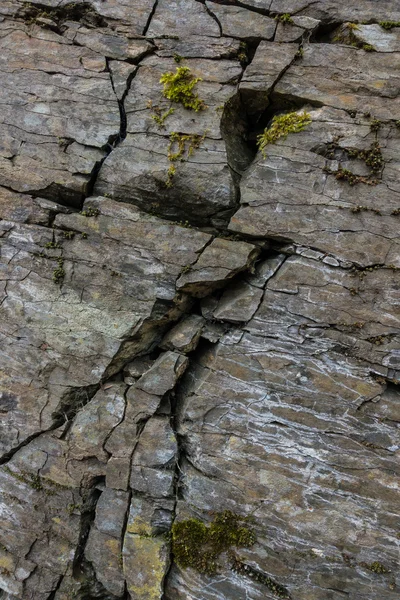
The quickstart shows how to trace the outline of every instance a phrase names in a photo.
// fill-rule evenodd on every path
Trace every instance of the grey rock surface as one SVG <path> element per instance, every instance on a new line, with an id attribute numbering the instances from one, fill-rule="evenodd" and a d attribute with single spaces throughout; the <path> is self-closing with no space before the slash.
<path id="1" fill-rule="evenodd" d="M 400 589 L 399 495 L 400 267 L 398 224 L 400 216 L 400 9 L 394 1 L 304 0 L 60 0 L 2 0 L 0 10 L 0 599 L 10 600 L 396 600 Z M 163 75 L 182 75 L 171 101 L 163 93 Z M 288 114 L 294 123 L 306 112 L 309 122 L 294 133 L 284 124 Z M 241 537 L 233 539 L 227 528 L 240 517 Z M 200 110 L 191 110 L 180 101 L 198 97 Z M 191 541 L 182 537 L 182 527 L 198 529 Z M 260 151 L 263 134 L 271 139 Z M 215 530 L 218 517 L 226 525 Z"/>

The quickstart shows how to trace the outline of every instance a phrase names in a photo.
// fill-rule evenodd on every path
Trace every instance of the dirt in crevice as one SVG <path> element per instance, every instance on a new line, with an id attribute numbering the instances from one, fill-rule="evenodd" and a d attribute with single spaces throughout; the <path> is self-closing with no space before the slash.
<path id="1" fill-rule="evenodd" d="M 89 27 L 103 28 L 108 27 L 108 23 L 93 7 L 90 2 L 71 2 L 61 6 L 53 7 L 43 4 L 26 2 L 17 13 L 17 18 L 22 18 L 25 22 L 32 23 L 41 18 L 51 20 L 59 27 L 68 21 L 78 22 Z"/>

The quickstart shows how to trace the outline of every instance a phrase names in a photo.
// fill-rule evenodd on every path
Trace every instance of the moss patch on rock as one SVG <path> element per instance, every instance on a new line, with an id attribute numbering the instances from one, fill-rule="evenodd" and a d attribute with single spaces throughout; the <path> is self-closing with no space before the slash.
<path id="1" fill-rule="evenodd" d="M 218 569 L 217 559 L 223 553 L 234 547 L 250 547 L 255 543 L 256 538 L 254 533 L 247 523 L 247 519 L 227 510 L 221 513 L 216 514 L 212 523 L 208 526 L 198 519 L 190 519 L 174 523 L 172 530 L 172 549 L 175 561 L 183 568 L 190 567 L 200 572 L 211 575 L 216 573 Z"/>
<path id="2" fill-rule="evenodd" d="M 163 96 L 173 102 L 180 103 L 187 109 L 196 111 L 197 112 L 206 108 L 204 101 L 195 93 L 194 88 L 198 82 L 203 80 L 199 77 L 194 77 L 189 67 L 177 67 L 175 72 L 170 72 L 164 73 L 160 79 L 160 81 L 163 85 Z"/>
<path id="3" fill-rule="evenodd" d="M 302 131 L 305 127 L 311 123 L 311 118 L 310 114 L 305 112 L 301 114 L 294 112 L 280 115 L 273 118 L 271 126 L 265 129 L 263 133 L 257 136 L 257 144 L 264 157 L 266 157 L 265 149 L 267 145 L 276 143 L 281 138 L 285 139 L 290 133 L 296 133 Z"/>

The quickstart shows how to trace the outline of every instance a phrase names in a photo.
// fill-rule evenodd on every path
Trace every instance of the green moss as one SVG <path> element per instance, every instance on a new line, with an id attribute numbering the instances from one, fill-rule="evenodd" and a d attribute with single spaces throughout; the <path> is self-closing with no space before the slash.
<path id="1" fill-rule="evenodd" d="M 173 183 L 173 180 L 176 173 L 176 169 L 175 165 L 171 164 L 167 172 L 167 178 L 165 182 L 165 186 L 168 188 L 172 187 Z M 158 214 L 154 212 L 152 214 L 156 215 Z"/>
<path id="2" fill-rule="evenodd" d="M 173 102 L 180 103 L 186 108 L 197 112 L 206 108 L 204 101 L 200 99 L 194 91 L 194 88 L 199 81 L 203 81 L 200 77 L 195 78 L 188 67 L 177 67 L 175 73 L 171 72 L 164 73 L 160 79 L 160 81 L 163 85 L 163 96 Z"/>
<path id="3" fill-rule="evenodd" d="M 275 16 L 275 20 L 285 25 L 290 24 L 294 24 L 294 22 L 290 13 L 284 13 Z"/>
<path id="4" fill-rule="evenodd" d="M 44 247 L 47 249 L 61 249 L 62 247 L 60 243 L 58 242 L 53 241 L 51 242 L 47 242 Z"/>
<path id="5" fill-rule="evenodd" d="M 70 240 L 74 238 L 75 236 L 75 232 L 73 231 L 63 231 L 63 235 L 65 239 L 69 239 Z"/>
<path id="6" fill-rule="evenodd" d="M 194 151 L 199 148 L 201 143 L 205 138 L 206 133 L 202 136 L 198 134 L 183 134 L 176 132 L 172 132 L 170 135 L 170 139 L 168 147 L 168 160 L 172 163 L 179 161 L 184 162 L 193 155 Z M 166 187 L 172 187 L 173 183 L 173 179 L 176 173 L 176 168 L 175 164 L 171 164 L 167 173 L 167 178 L 165 182 Z"/>
<path id="7" fill-rule="evenodd" d="M 170 136 L 170 142 L 168 148 L 168 159 L 173 162 L 180 160 L 183 161 L 190 157 L 194 152 L 194 150 L 199 148 L 201 143 L 205 138 L 205 134 L 202 136 L 198 134 L 181 134 L 177 132 L 172 132 Z M 176 148 L 175 152 L 172 151 Z"/>
<path id="8" fill-rule="evenodd" d="M 368 211 L 373 212 L 378 215 L 382 215 L 381 211 L 378 209 L 370 208 L 364 205 L 357 205 L 351 208 L 351 210 L 352 213 L 357 213 L 364 212 Z"/>
<path id="9" fill-rule="evenodd" d="M 377 119 L 373 118 L 370 123 L 370 127 L 371 131 L 376 132 L 380 129 L 381 125 L 381 121 Z"/>
<path id="10" fill-rule="evenodd" d="M 390 570 L 381 563 L 377 561 L 372 562 L 374 563 L 360 563 L 360 567 L 361 566 L 375 573 L 380 574 L 386 574 L 391 572 Z"/>
<path id="11" fill-rule="evenodd" d="M 169 116 L 174 113 L 175 109 L 171 107 L 166 111 L 163 114 L 162 111 L 158 108 L 160 107 L 155 107 L 154 109 L 155 113 L 150 117 L 158 124 L 159 128 L 164 128 L 164 123 L 168 116 Z"/>
<path id="12" fill-rule="evenodd" d="M 182 57 L 182 56 L 178 54 L 174 54 L 173 58 L 176 63 L 180 63 L 183 59 L 185 57 Z"/>
<path id="13" fill-rule="evenodd" d="M 271 126 L 263 131 L 265 132 L 257 136 L 257 144 L 264 157 L 266 157 L 265 147 L 269 144 L 274 144 L 279 138 L 286 138 L 289 133 L 294 133 L 302 131 L 305 127 L 311 123 L 311 118 L 310 114 L 305 112 L 300 115 L 296 112 L 289 113 L 280 115 L 273 118 Z"/>
<path id="14" fill-rule="evenodd" d="M 249 62 L 248 51 L 248 46 L 246 42 L 241 41 L 239 45 L 239 50 L 237 56 L 237 57 L 239 61 L 242 66 L 246 66 Z"/>
<path id="15" fill-rule="evenodd" d="M 256 541 L 254 532 L 247 526 L 246 519 L 227 510 L 221 513 L 216 514 L 212 523 L 208 527 L 198 519 L 190 519 L 179 522 L 175 522 L 172 528 L 172 551 L 177 564 L 184 568 L 190 567 L 202 573 L 215 574 L 218 568 L 218 557 L 233 547 L 251 547 Z"/>
<path id="16" fill-rule="evenodd" d="M 99 209 L 93 207 L 89 207 L 80 213 L 86 217 L 97 217 L 100 213 Z"/>
<path id="17" fill-rule="evenodd" d="M 53 271 L 53 279 L 54 283 L 59 284 L 61 284 L 64 279 L 65 275 L 64 264 L 64 259 L 62 258 L 58 258 L 57 263 L 58 263 L 58 267 Z"/>
<path id="18" fill-rule="evenodd" d="M 37 491 L 42 491 L 43 487 L 41 479 L 39 475 L 35 474 L 28 473 L 22 472 L 18 472 L 11 470 L 8 466 L 4 466 L 4 471 L 14 478 L 24 483 L 33 489 Z"/>
<path id="19" fill-rule="evenodd" d="M 340 165 L 338 169 L 335 173 L 336 180 L 343 180 L 348 182 L 351 187 L 359 183 L 364 183 L 368 185 L 376 185 L 378 181 L 374 180 L 370 180 L 368 177 L 356 175 L 352 171 L 342 168 Z"/>
<path id="20" fill-rule="evenodd" d="M 396 27 L 400 27 L 400 21 L 383 21 L 379 22 L 379 25 L 386 30 L 388 30 L 390 31 L 391 29 Z"/>
<path id="21" fill-rule="evenodd" d="M 88 234 L 86 232 L 82 232 L 81 234 L 81 238 L 83 239 L 87 239 L 88 238 Z"/>
<path id="22" fill-rule="evenodd" d="M 352 23 L 346 23 L 338 34 L 333 38 L 333 42 L 344 43 L 365 51 L 370 52 L 376 51 L 376 49 L 373 45 L 366 43 L 361 39 L 358 36 L 356 32 L 359 28 L 358 24 Z"/>
<path id="23" fill-rule="evenodd" d="M 351 158 L 363 160 L 370 170 L 369 176 L 357 175 L 348 169 L 343 169 L 340 164 L 337 171 L 333 171 L 327 167 L 323 170 L 328 173 L 334 174 L 337 180 L 343 180 L 348 182 L 352 186 L 361 183 L 369 185 L 377 185 L 378 181 L 376 177 L 380 175 L 384 165 L 384 161 L 379 143 L 377 141 L 372 143 L 369 149 L 363 150 L 342 148 L 341 150 L 347 151 L 348 157 Z M 336 142 L 332 142 L 328 146 L 326 157 L 330 159 L 334 159 L 335 151 L 338 146 Z M 372 125 L 379 128 L 380 122 L 376 121 L 379 125 Z M 377 214 L 380 214 L 378 210 Z"/>

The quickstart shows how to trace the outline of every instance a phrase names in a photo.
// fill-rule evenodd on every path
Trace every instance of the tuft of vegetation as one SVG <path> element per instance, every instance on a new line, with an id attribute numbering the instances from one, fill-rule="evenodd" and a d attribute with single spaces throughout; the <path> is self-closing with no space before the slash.
<path id="1" fill-rule="evenodd" d="M 161 129 L 165 128 L 164 123 L 168 116 L 169 116 L 174 113 L 175 109 L 171 107 L 166 111 L 163 114 L 161 110 L 158 106 L 154 108 L 155 113 L 150 117 L 156 122 L 160 129 Z"/>
<path id="2" fill-rule="evenodd" d="M 345 23 L 342 28 L 340 32 L 333 38 L 333 42 L 343 43 L 368 52 L 373 52 L 377 50 L 373 45 L 366 43 L 361 39 L 357 35 L 356 31 L 359 30 L 359 26 L 355 23 Z"/>
<path id="3" fill-rule="evenodd" d="M 383 29 L 391 31 L 390 30 L 396 27 L 400 27 L 400 21 L 383 21 L 379 22 L 379 24 Z"/>
<path id="4" fill-rule="evenodd" d="M 73 231 L 63 231 L 63 235 L 65 239 L 69 239 L 70 240 L 74 238 L 75 236 L 75 232 Z"/>
<path id="5" fill-rule="evenodd" d="M 374 119 L 371 120 L 370 125 L 370 129 L 372 132 L 376 132 L 380 129 L 381 125 L 382 124 L 380 120 L 374 118 Z"/>
<path id="6" fill-rule="evenodd" d="M 183 134 L 176 132 L 172 132 L 170 135 L 170 139 L 168 147 L 168 160 L 172 163 L 169 168 L 167 174 L 167 178 L 165 182 L 166 187 L 172 187 L 173 183 L 173 179 L 176 173 L 176 167 L 174 163 L 178 161 L 183 162 L 193 155 L 194 151 L 199 148 L 201 143 L 205 138 L 206 133 L 202 136 L 198 134 Z"/>
<path id="7" fill-rule="evenodd" d="M 172 530 L 172 551 L 177 564 L 184 568 L 192 568 L 202 573 L 213 575 L 218 571 L 218 557 L 223 553 L 228 551 L 233 547 L 250 547 L 255 543 L 256 539 L 254 532 L 247 526 L 247 519 L 227 510 L 216 514 L 212 523 L 208 527 L 201 521 L 194 518 L 174 523 Z"/>
<path id="8" fill-rule="evenodd" d="M 200 99 L 194 91 L 195 86 L 202 79 L 193 75 L 189 67 L 177 67 L 175 73 L 171 72 L 164 73 L 160 79 L 160 81 L 163 85 L 163 96 L 173 102 L 179 103 L 189 110 L 193 110 L 197 112 L 206 108 L 204 101 Z"/>
<path id="9" fill-rule="evenodd" d="M 98 209 L 94 207 L 89 207 L 80 213 L 86 217 L 97 217 L 100 213 L 99 209 Z"/>
<path id="10" fill-rule="evenodd" d="M 64 259 L 62 258 L 58 258 L 57 261 L 58 266 L 53 272 L 53 279 L 54 283 L 59 284 L 63 282 L 65 276 L 64 263 Z"/>
<path id="11" fill-rule="evenodd" d="M 364 562 L 360 563 L 360 567 L 361 566 L 375 573 L 380 574 L 386 574 L 392 572 L 381 563 L 377 561 L 373 561 L 375 562 L 369 564 Z"/>
<path id="12" fill-rule="evenodd" d="M 61 249 L 62 247 L 60 243 L 58 242 L 53 241 L 51 242 L 47 242 L 44 247 L 47 249 Z"/>
<path id="13" fill-rule="evenodd" d="M 173 162 L 180 160 L 182 163 L 185 159 L 185 152 L 186 154 L 186 159 L 190 157 L 194 152 L 194 150 L 199 148 L 201 143 L 205 138 L 205 134 L 202 136 L 198 134 L 181 134 L 177 132 L 172 132 L 170 136 L 170 142 L 168 148 L 168 159 Z M 174 152 L 172 151 L 176 144 L 178 149 Z"/>
<path id="14" fill-rule="evenodd" d="M 239 61 L 242 66 L 246 66 L 249 62 L 248 51 L 248 46 L 246 42 L 242 41 L 241 41 L 239 45 L 239 50 L 237 56 L 237 57 Z"/>
<path id="15" fill-rule="evenodd" d="M 357 175 L 348 169 L 344 169 L 340 164 L 337 171 L 332 171 L 328 166 L 324 169 L 326 173 L 334 174 L 337 180 L 343 180 L 348 182 L 351 187 L 359 183 L 363 183 L 369 185 L 378 185 L 378 180 L 376 177 L 381 175 L 384 164 L 384 161 L 379 143 L 375 140 L 367 150 L 341 148 L 346 151 L 349 158 L 358 159 L 363 160 L 369 168 L 370 172 L 368 176 Z M 335 151 L 338 147 L 337 142 L 333 142 L 328 145 L 328 150 L 326 154 L 327 158 L 332 159 L 334 158 Z M 357 210 L 356 212 L 361 212 Z"/>
<path id="16" fill-rule="evenodd" d="M 283 114 L 284 115 L 275 116 L 270 127 L 265 129 L 263 134 L 257 135 L 257 144 L 265 159 L 266 155 L 265 149 L 267 145 L 276 143 L 279 138 L 286 138 L 289 133 L 296 133 L 301 131 L 312 122 L 310 114 L 305 112 L 301 114 L 294 112 Z"/>
<path id="17" fill-rule="evenodd" d="M 167 178 L 165 182 L 165 186 L 168 188 L 169 188 L 173 186 L 173 180 L 176 173 L 176 169 L 175 165 L 171 164 L 167 172 Z M 155 214 L 157 213 L 152 213 Z"/>
<path id="18" fill-rule="evenodd" d="M 276 20 L 284 25 L 290 24 L 294 24 L 294 22 L 290 13 L 282 13 L 284 14 L 279 14 L 274 17 L 275 19 Z"/>

